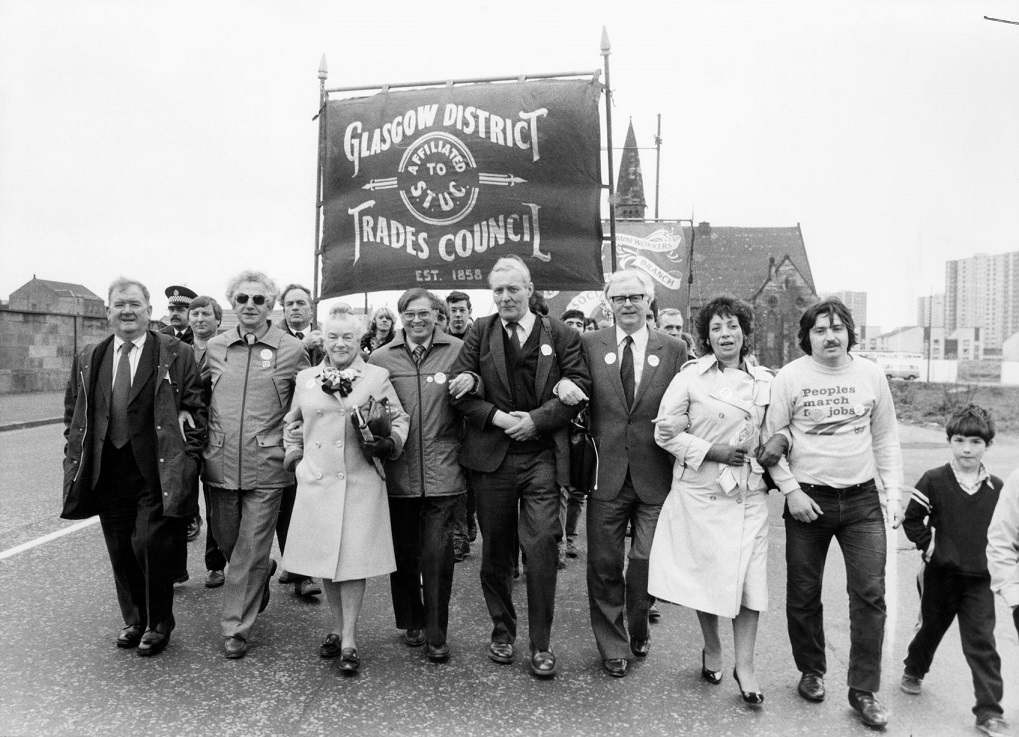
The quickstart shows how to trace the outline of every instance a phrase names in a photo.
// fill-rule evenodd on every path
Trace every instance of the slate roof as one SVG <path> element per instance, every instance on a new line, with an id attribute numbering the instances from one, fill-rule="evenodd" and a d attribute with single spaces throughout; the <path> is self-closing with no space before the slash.
<path id="1" fill-rule="evenodd" d="M 744 299 L 751 299 L 769 278 L 772 258 L 777 266 L 787 255 L 812 290 L 816 291 L 805 246 L 799 225 L 792 227 L 717 227 L 702 223 L 694 228 L 684 227 L 684 238 L 688 245 L 692 230 L 696 233 L 693 248 L 693 266 L 694 276 L 692 299 L 694 304 L 701 304 L 719 294 L 728 293 Z"/>
<path id="2" fill-rule="evenodd" d="M 72 297 L 88 299 L 93 299 L 102 301 L 102 297 L 97 295 L 81 284 L 62 282 L 53 280 L 41 279 L 36 278 L 32 280 L 49 288 L 60 297 Z"/>

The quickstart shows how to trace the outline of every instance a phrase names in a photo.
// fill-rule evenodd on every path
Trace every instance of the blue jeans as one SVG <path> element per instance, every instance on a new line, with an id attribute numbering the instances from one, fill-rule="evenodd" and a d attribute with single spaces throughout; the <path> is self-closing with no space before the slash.
<path id="1" fill-rule="evenodd" d="M 820 506 L 824 514 L 811 523 L 800 522 L 791 517 L 787 506 L 784 514 L 786 533 L 787 592 L 786 608 L 789 636 L 796 665 L 801 672 L 823 676 L 826 672 L 825 643 L 821 595 L 824 567 L 831 540 L 837 539 L 845 559 L 850 607 L 850 642 L 848 684 L 850 688 L 873 692 L 880 689 L 881 659 L 886 615 L 885 592 L 886 537 L 885 526 L 876 485 L 869 483 L 848 489 L 803 485 L 803 491 Z"/>

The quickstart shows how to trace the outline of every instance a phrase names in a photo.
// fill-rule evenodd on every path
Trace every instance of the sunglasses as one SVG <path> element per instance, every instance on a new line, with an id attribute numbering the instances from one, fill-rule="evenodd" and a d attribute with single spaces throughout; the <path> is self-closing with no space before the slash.
<path id="1" fill-rule="evenodd" d="M 267 297 L 264 295 L 257 294 L 250 296 L 252 303 L 257 306 L 261 306 L 265 304 Z M 247 303 L 249 299 L 249 295 L 242 293 L 234 294 L 234 299 L 236 303 L 242 305 Z"/>

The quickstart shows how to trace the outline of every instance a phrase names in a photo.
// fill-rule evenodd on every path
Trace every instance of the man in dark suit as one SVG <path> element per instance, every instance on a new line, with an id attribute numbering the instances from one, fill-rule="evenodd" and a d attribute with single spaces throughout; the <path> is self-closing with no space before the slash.
<path id="1" fill-rule="evenodd" d="M 580 407 L 567 407 L 552 392 L 560 378 L 568 377 L 585 392 L 590 386 L 577 333 L 557 320 L 540 317 L 528 309 L 528 301 L 534 290 L 526 264 L 517 256 L 498 259 L 488 279 L 499 314 L 477 320 L 468 332 L 461 352 L 451 371 L 450 393 L 470 424 L 461 447 L 460 463 L 473 472 L 479 522 L 484 542 L 480 579 L 494 627 L 488 656 L 496 663 L 512 663 L 518 623 L 512 600 L 512 577 L 519 512 L 519 545 L 527 560 L 527 590 L 531 672 L 538 677 L 554 677 L 557 667 L 550 645 L 558 562 L 558 542 L 563 534 L 559 521 L 559 485 L 568 483 L 568 462 L 557 463 L 557 451 L 568 453 L 566 428 Z"/>
<path id="2" fill-rule="evenodd" d="M 107 315 L 114 334 L 100 343 L 87 346 L 76 356 L 65 396 L 64 519 L 84 519 L 98 513 L 113 568 L 117 594 L 125 626 L 115 643 L 121 648 L 137 647 L 139 656 L 155 655 L 166 646 L 175 623 L 172 611 L 174 546 L 185 523 L 198 510 L 194 481 L 205 435 L 206 410 L 202 400 L 202 384 L 191 348 L 176 339 L 147 329 L 152 314 L 148 290 L 139 283 L 121 278 L 110 286 Z M 179 424 L 182 412 L 190 413 L 192 425 Z"/>
<path id="3" fill-rule="evenodd" d="M 283 331 L 303 341 L 312 366 L 321 362 L 324 356 L 321 333 L 312 329 L 312 302 L 309 290 L 301 284 L 293 283 L 288 285 L 282 290 L 280 300 L 284 312 Z M 287 537 L 296 497 L 296 484 L 284 488 L 276 524 L 276 535 L 281 553 L 285 551 Z M 283 570 L 278 579 L 281 584 L 293 584 L 296 595 L 308 601 L 318 601 L 311 598 L 322 593 L 321 585 L 313 578 Z"/>
<path id="4" fill-rule="evenodd" d="M 159 331 L 164 334 L 170 335 L 190 345 L 193 345 L 193 332 L 189 322 L 189 310 L 191 302 L 198 295 L 192 290 L 182 285 L 173 285 L 166 288 L 164 292 L 168 300 L 168 312 L 170 324 Z"/>
<path id="5" fill-rule="evenodd" d="M 648 558 L 658 518 L 672 481 L 672 456 L 654 442 L 654 420 L 667 387 L 688 358 L 683 342 L 648 329 L 646 319 L 655 290 L 651 277 L 639 269 L 625 269 L 611 274 L 604 292 L 614 315 L 616 326 L 583 335 L 582 342 L 593 385 L 590 407 L 592 429 L 600 454 L 597 485 L 589 497 L 587 523 L 588 551 L 587 580 L 592 626 L 603 662 L 603 668 L 610 676 L 624 677 L 628 670 L 628 650 L 638 657 L 645 657 L 651 648 L 648 627 Z M 624 558 L 627 524 L 632 521 L 633 535 L 624 579 Z M 580 398 L 565 384 L 558 389 L 565 402 Z"/>

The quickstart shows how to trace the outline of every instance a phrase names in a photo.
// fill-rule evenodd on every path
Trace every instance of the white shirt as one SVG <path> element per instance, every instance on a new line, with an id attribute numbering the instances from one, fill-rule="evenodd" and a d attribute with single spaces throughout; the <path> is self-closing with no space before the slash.
<path id="1" fill-rule="evenodd" d="M 629 336 L 633 341 L 631 349 L 634 371 L 634 387 L 635 393 L 640 384 L 649 336 L 649 332 L 646 324 Z M 622 359 L 625 340 L 628 334 L 618 326 L 616 326 L 616 335 L 620 369 L 622 365 Z"/>
<path id="2" fill-rule="evenodd" d="M 521 347 L 526 342 L 534 327 L 536 319 L 536 314 L 528 310 L 525 314 L 517 323 L 517 332 Z M 508 327 L 508 322 L 500 318 L 506 335 L 510 335 L 510 331 Z"/>
<path id="3" fill-rule="evenodd" d="M 131 342 L 136 346 L 131 351 L 129 355 L 129 362 L 131 373 L 131 378 L 132 384 L 139 364 L 143 346 L 147 338 L 147 330 Z M 126 341 L 115 335 L 114 341 L 113 382 L 115 385 L 116 376 L 120 360 L 121 352 L 120 348 Z"/>

